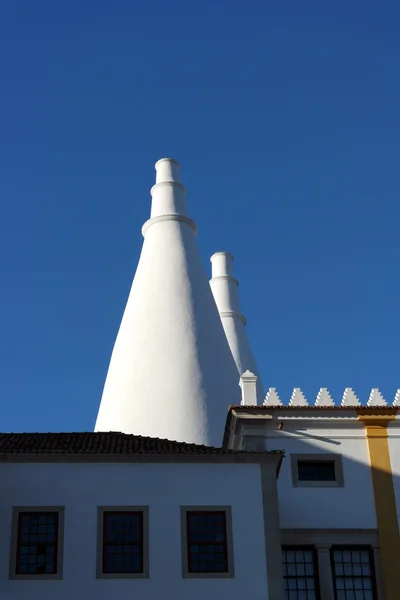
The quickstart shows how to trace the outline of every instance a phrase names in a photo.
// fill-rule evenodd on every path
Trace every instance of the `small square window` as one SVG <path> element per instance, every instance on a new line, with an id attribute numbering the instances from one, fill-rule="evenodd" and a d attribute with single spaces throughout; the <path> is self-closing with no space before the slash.
<path id="1" fill-rule="evenodd" d="M 12 540 L 10 571 L 10 579 L 60 579 L 62 575 L 62 542 L 64 509 L 49 507 L 43 508 L 35 507 L 31 508 L 17 507 L 13 509 Z"/>
<path id="2" fill-rule="evenodd" d="M 310 454 L 292 454 L 291 457 L 292 482 L 295 487 L 343 487 L 342 455 L 332 454 Z"/>
<path id="3" fill-rule="evenodd" d="M 182 540 L 183 562 L 183 577 L 233 577 L 233 556 L 231 522 L 231 513 L 229 507 L 187 507 L 182 509 Z"/>
<path id="4" fill-rule="evenodd" d="M 97 575 L 101 578 L 121 578 L 148 577 L 148 507 L 101 507 L 99 511 L 99 523 L 98 564 Z"/>

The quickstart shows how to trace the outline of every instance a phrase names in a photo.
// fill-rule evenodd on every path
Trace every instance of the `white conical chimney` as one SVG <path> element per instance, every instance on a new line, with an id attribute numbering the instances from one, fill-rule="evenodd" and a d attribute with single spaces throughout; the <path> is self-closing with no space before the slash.
<path id="1" fill-rule="evenodd" d="M 143 227 L 144 242 L 139 262 L 112 354 L 96 424 L 95 431 L 117 431 L 202 444 L 221 445 L 228 404 L 240 404 L 239 379 L 195 241 L 196 225 L 187 215 L 185 189 L 179 182 L 179 163 L 171 159 L 162 159 L 156 163 L 156 185 L 151 189 L 152 200 L 151 217 Z"/>
<path id="2" fill-rule="evenodd" d="M 257 376 L 257 397 L 258 403 L 262 404 L 264 397 L 263 387 L 252 350 L 251 349 L 246 330 L 246 318 L 241 314 L 238 290 L 238 281 L 233 275 L 233 264 L 234 258 L 229 252 L 217 252 L 211 257 L 212 269 L 212 278 L 210 282 L 215 301 L 217 305 L 228 342 L 240 376 L 248 370 Z"/>

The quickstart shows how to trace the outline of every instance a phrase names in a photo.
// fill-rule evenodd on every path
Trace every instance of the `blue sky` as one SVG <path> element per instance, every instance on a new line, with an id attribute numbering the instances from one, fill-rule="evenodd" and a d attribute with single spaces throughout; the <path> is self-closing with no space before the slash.
<path id="1" fill-rule="evenodd" d="M 396 2 L 296 0 L 238 2 L 234 0 L 192 2 L 70 0 L 66 2 L 19 0 L 3 3 L 0 12 L 0 193 L 2 212 L 0 223 L 1 272 L 0 366 L 3 431 L 92 430 L 110 355 L 142 245 L 141 224 L 148 218 L 155 160 L 167 155 L 180 159 L 182 179 L 188 190 L 189 212 L 199 226 L 198 244 L 207 270 L 211 253 L 227 249 L 234 254 L 243 310 L 265 387 L 277 387 L 283 401 L 288 401 L 292 387 L 301 387 L 312 402 L 320 387 L 328 387 L 338 403 L 346 386 L 353 387 L 364 403 L 372 387 L 379 387 L 390 402 L 400 385 L 399 326 L 399 274 L 400 4 Z"/>

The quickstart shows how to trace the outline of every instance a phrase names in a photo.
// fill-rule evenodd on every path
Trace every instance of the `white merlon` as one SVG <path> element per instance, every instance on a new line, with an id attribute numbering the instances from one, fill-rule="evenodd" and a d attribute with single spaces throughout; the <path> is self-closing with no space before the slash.
<path id="1" fill-rule="evenodd" d="M 281 400 L 276 390 L 276 388 L 269 388 L 263 403 L 266 406 L 281 406 L 282 404 Z"/>
<path id="2" fill-rule="evenodd" d="M 242 392 L 242 398 L 241 403 L 242 405 L 253 406 L 257 405 L 257 392 L 256 388 L 257 384 L 257 376 L 253 373 L 248 370 L 242 374 L 240 380 L 240 385 Z"/>
<path id="3" fill-rule="evenodd" d="M 292 395 L 290 399 L 289 406 L 308 406 L 308 403 L 303 393 L 300 388 L 294 388 Z"/>
<path id="4" fill-rule="evenodd" d="M 373 388 L 371 391 L 367 404 L 367 406 L 387 406 L 387 402 L 386 402 L 378 388 Z"/>
<path id="5" fill-rule="evenodd" d="M 332 398 L 327 388 L 321 388 L 319 391 L 316 399 L 315 406 L 334 406 L 334 403 Z"/>
<path id="6" fill-rule="evenodd" d="M 352 388 L 345 388 L 341 403 L 341 406 L 346 406 L 351 407 L 360 406 L 360 402 L 358 398 L 354 392 Z"/>
<path id="7" fill-rule="evenodd" d="M 217 305 L 225 333 L 240 376 L 243 373 L 248 370 L 257 375 L 257 395 L 258 403 L 262 404 L 264 397 L 263 385 L 258 370 L 257 365 L 248 338 L 246 328 L 246 319 L 241 312 L 238 291 L 238 281 L 233 274 L 233 264 L 234 258 L 229 252 L 217 252 L 211 257 L 212 271 L 212 277 L 210 284 L 215 301 Z"/>
<path id="8" fill-rule="evenodd" d="M 185 188 L 180 183 L 178 163 L 172 159 L 161 159 L 156 165 L 156 184 L 151 191 L 152 199 L 151 218 L 143 227 L 144 240 L 141 255 L 112 354 L 94 431 L 116 431 L 201 444 L 221 445 L 228 406 L 240 403 L 239 377 L 196 244 L 196 225 L 187 215 Z"/>
<path id="9" fill-rule="evenodd" d="M 398 389 L 395 395 L 394 402 L 393 401 L 393 406 L 400 406 L 400 389 Z"/>

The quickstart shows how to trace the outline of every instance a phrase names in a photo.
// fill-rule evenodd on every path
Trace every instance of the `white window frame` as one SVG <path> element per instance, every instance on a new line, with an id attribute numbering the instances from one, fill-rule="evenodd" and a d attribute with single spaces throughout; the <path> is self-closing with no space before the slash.
<path id="1" fill-rule="evenodd" d="M 64 537 L 64 521 L 65 507 L 61 506 L 13 506 L 12 511 L 11 536 L 9 579 L 26 580 L 59 580 L 63 578 L 63 559 Z M 19 514 L 25 513 L 54 512 L 58 513 L 57 548 L 57 568 L 56 573 L 48 574 L 41 573 L 37 574 L 29 573 L 25 574 L 16 572 L 17 562 L 18 534 L 18 530 Z"/>
<path id="2" fill-rule="evenodd" d="M 324 453 L 319 454 L 309 453 L 306 454 L 290 454 L 291 469 L 292 483 L 293 487 L 310 487 L 314 488 L 323 487 L 343 487 L 344 485 L 343 469 L 342 464 L 342 454 Z M 299 480 L 298 469 L 298 462 L 325 462 L 329 461 L 334 463 L 335 479 L 334 481 L 303 481 Z"/>
<path id="3" fill-rule="evenodd" d="M 230 506 L 181 506 L 181 541 L 182 563 L 182 572 L 183 578 L 199 579 L 210 578 L 234 578 L 234 562 L 233 543 L 232 520 L 232 510 Z M 227 550 L 228 570 L 225 572 L 189 572 L 188 563 L 188 546 L 187 515 L 188 512 L 216 512 L 214 511 L 224 512 L 226 521 L 226 542 Z"/>

